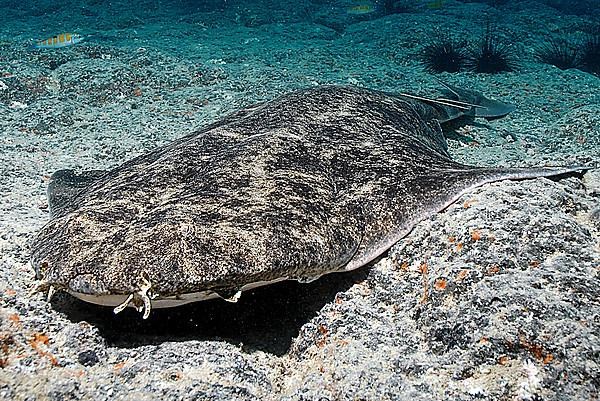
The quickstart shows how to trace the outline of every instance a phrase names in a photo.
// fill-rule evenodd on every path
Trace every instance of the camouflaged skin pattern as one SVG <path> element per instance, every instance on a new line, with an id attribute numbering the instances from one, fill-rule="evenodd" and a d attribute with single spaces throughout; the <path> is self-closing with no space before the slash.
<path id="1" fill-rule="evenodd" d="M 282 278 L 309 279 L 330 272 L 359 267 L 384 252 L 419 221 L 440 210 L 474 185 L 519 175 L 515 171 L 477 169 L 451 161 L 438 123 L 422 119 L 424 105 L 376 91 L 334 86 L 294 92 L 272 101 L 246 108 L 207 127 L 104 173 L 77 174 L 68 170 L 55 173 L 48 191 L 53 218 L 34 239 L 32 261 L 39 278 L 57 288 L 88 294 L 129 294 L 139 289 L 141 280 L 149 280 L 156 297 L 211 290 L 221 294 L 232 294 L 245 284 Z"/>

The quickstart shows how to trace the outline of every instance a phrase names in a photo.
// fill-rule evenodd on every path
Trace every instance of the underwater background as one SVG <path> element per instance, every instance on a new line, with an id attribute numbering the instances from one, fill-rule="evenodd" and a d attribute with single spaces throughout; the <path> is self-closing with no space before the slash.
<path id="1" fill-rule="evenodd" d="M 0 0 L 0 400 L 98 400 L 261 399 L 304 400 L 599 400 L 600 387 L 600 140 L 600 13 L 598 0 L 521 0 L 241 1 L 12 1 Z M 29 262 L 29 240 L 49 219 L 45 190 L 51 173 L 62 168 L 107 169 L 200 128 L 240 108 L 296 89 L 328 84 L 344 84 L 436 98 L 443 82 L 517 105 L 510 117 L 492 122 L 468 120 L 446 132 L 452 157 L 470 165 L 507 166 L 573 165 L 596 166 L 582 178 L 496 183 L 466 196 L 439 216 L 422 222 L 383 259 L 367 269 L 306 284 L 287 283 L 259 290 L 234 305 L 214 301 L 158 312 L 142 323 L 133 310 L 114 317 L 110 309 L 87 305 L 59 293 L 50 304 L 39 294 L 30 296 L 35 276 Z M 429 293 L 428 303 L 421 303 L 423 290 Z"/>

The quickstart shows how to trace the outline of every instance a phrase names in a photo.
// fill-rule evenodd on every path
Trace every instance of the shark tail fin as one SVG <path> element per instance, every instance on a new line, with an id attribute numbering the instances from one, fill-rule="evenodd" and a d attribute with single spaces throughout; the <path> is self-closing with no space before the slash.
<path id="1" fill-rule="evenodd" d="M 431 116 L 442 123 L 464 116 L 479 117 L 489 120 L 498 119 L 504 117 L 515 110 L 515 106 L 511 104 L 487 98 L 479 92 L 459 88 L 452 86 L 441 81 L 438 82 L 445 87 L 442 97 L 432 98 L 424 97 L 407 93 L 399 93 L 400 96 L 409 98 L 432 106 L 435 110 Z"/>
<path id="2" fill-rule="evenodd" d="M 475 105 L 469 112 L 462 114 L 470 116 L 485 118 L 488 120 L 501 119 L 516 109 L 515 105 L 487 98 L 482 94 L 478 92 L 459 88 L 452 86 L 442 81 L 438 81 L 445 87 L 444 93 L 447 98 L 440 98 L 440 100 L 453 101 L 457 101 Z"/>

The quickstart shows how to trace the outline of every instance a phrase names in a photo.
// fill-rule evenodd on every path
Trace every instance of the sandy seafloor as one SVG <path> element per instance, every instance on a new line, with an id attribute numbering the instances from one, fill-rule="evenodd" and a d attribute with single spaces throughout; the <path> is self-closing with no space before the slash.
<path id="1" fill-rule="evenodd" d="M 474 121 L 457 130 L 465 138 L 448 142 L 455 159 L 475 165 L 596 165 L 600 157 L 600 78 L 578 70 L 562 71 L 534 60 L 534 48 L 547 37 L 579 38 L 589 17 L 568 15 L 534 2 L 516 2 L 499 10 L 484 4 L 448 1 L 441 10 L 383 16 L 352 17 L 337 5 L 297 1 L 286 9 L 276 3 L 205 2 L 201 9 L 182 3 L 41 2 L 30 7 L 13 1 L 0 4 L 0 400 L 248 400 L 252 399 L 317 400 L 598 400 L 600 387 L 600 174 L 596 168 L 581 178 L 496 183 L 474 191 L 443 212 L 423 222 L 377 263 L 352 273 L 329 276 L 310 284 L 286 283 L 246 293 L 237 304 L 211 301 L 169 310 L 155 310 L 146 322 L 132 309 L 114 317 L 110 309 L 88 305 L 58 293 L 49 304 L 41 294 L 32 295 L 34 272 L 28 263 L 30 239 L 49 218 L 45 190 L 49 174 L 61 168 L 106 169 L 199 128 L 240 107 L 296 89 L 334 83 L 434 95 L 439 85 L 418 63 L 418 50 L 444 30 L 473 40 L 482 34 L 486 12 L 494 20 L 519 59 L 519 71 L 494 75 L 468 73 L 442 74 L 438 78 L 518 105 L 508 118 L 492 122 Z M 33 51 L 26 45 L 66 30 L 88 35 L 86 42 L 61 50 Z"/>

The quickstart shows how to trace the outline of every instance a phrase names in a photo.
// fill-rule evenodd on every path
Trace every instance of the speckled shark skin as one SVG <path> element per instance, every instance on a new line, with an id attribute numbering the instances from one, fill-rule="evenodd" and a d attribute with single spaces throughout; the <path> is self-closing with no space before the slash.
<path id="1" fill-rule="evenodd" d="M 364 89 L 331 86 L 295 92 L 269 102 L 249 107 L 203 129 L 134 159 L 110 171 L 78 174 L 66 169 L 53 174 L 49 190 L 52 219 L 34 239 L 32 263 L 47 288 L 65 290 L 86 301 L 115 306 L 118 311 L 129 305 L 143 309 L 146 318 L 152 307 L 167 307 L 218 296 L 235 301 L 242 290 L 286 279 L 310 280 L 327 273 L 359 268 L 380 255 L 409 232 L 416 223 L 447 207 L 465 192 L 488 182 L 564 174 L 581 168 L 498 169 L 469 167 L 452 161 L 447 153 L 446 142 L 430 106 L 409 99 Z"/>

